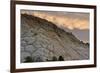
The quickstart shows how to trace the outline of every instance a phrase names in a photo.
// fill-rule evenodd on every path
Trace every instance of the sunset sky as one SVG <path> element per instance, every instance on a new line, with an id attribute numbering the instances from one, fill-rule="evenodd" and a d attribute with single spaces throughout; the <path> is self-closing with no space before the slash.
<path id="1" fill-rule="evenodd" d="M 52 11 L 36 11 L 22 10 L 21 13 L 25 13 L 39 17 L 47 20 L 55 24 L 57 25 L 55 26 L 58 26 L 60 28 L 66 30 L 64 31 L 69 31 L 73 33 L 76 37 L 84 42 L 89 42 L 89 13 L 85 13 L 73 12 L 64 12 L 58 11 L 60 12 Z"/>

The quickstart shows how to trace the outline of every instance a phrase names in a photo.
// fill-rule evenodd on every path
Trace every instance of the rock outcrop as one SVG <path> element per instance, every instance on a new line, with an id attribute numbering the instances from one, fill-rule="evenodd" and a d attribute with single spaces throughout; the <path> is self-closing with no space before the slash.
<path id="1" fill-rule="evenodd" d="M 53 23 L 35 16 L 25 14 L 21 14 L 21 62 L 25 62 L 25 58 L 27 57 L 31 57 L 34 61 L 35 62 L 43 62 L 52 60 L 53 57 L 59 58 L 60 57 L 58 56 L 63 57 L 64 60 L 80 60 L 89 59 L 89 45 L 86 44 L 79 40 L 70 32 L 66 32 L 62 29 L 59 28 L 54 24 Z"/>

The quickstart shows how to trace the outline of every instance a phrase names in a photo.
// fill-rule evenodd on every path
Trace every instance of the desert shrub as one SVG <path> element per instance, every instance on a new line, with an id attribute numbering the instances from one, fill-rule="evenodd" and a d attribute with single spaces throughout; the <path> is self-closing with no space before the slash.
<path id="1" fill-rule="evenodd" d="M 32 57 L 28 56 L 26 57 L 24 62 L 26 63 L 27 62 L 33 62 L 33 61 Z"/>
<path id="2" fill-rule="evenodd" d="M 43 59 L 40 57 L 36 57 L 35 60 L 35 62 L 43 62 Z"/>
<path id="3" fill-rule="evenodd" d="M 58 60 L 60 61 L 64 61 L 64 58 L 61 56 L 59 56 Z"/>
<path id="4" fill-rule="evenodd" d="M 52 58 L 52 61 L 57 61 L 57 59 L 54 55 Z"/>

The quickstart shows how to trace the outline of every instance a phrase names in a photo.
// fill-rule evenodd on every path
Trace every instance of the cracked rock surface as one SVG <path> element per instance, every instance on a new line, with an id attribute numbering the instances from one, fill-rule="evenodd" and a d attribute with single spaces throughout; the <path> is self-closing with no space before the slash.
<path id="1" fill-rule="evenodd" d="M 89 45 L 87 45 L 79 40 L 70 32 L 66 32 L 63 30 L 59 28 L 54 24 L 46 20 L 30 15 L 25 14 L 21 14 L 21 62 L 24 62 L 26 57 L 28 56 L 32 57 L 32 60 L 33 58 L 35 62 L 44 62 L 48 60 L 46 59 L 51 60 L 53 56 L 57 57 L 61 56 L 65 59 L 63 60 L 82 60 L 89 59 Z"/>

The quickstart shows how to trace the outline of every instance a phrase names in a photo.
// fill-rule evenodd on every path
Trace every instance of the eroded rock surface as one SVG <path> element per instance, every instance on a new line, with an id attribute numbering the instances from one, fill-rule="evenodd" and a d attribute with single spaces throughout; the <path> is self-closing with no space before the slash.
<path id="1" fill-rule="evenodd" d="M 57 26 L 50 22 L 46 20 L 30 15 L 25 14 L 21 14 L 21 62 L 24 62 L 26 57 L 29 56 L 33 58 L 35 62 L 43 62 L 49 60 L 51 60 L 53 56 L 57 57 L 61 56 L 65 59 L 63 60 L 80 60 L 89 59 L 89 45 L 87 45 L 79 40 L 70 32 L 66 32 L 63 30 L 57 27 Z"/>

